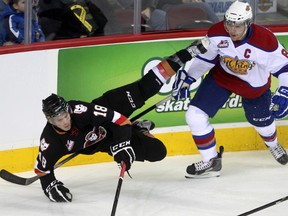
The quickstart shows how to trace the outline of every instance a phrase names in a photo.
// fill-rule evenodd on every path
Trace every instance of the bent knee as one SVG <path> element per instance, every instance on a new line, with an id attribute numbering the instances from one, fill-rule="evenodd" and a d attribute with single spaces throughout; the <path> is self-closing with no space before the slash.
<path id="1" fill-rule="evenodd" d="M 201 134 L 202 132 L 207 130 L 208 132 L 211 131 L 211 126 L 208 120 L 209 118 L 209 117 L 205 112 L 198 108 L 194 106 L 190 105 L 185 115 L 186 121 L 191 131 L 194 132 L 201 131 Z"/>
<path id="2" fill-rule="evenodd" d="M 154 137 L 153 143 L 153 147 L 148 149 L 147 149 L 146 153 L 145 160 L 152 162 L 160 161 L 164 159 L 165 158 L 167 154 L 167 150 L 165 144 L 164 146 L 163 142 L 155 138 Z"/>

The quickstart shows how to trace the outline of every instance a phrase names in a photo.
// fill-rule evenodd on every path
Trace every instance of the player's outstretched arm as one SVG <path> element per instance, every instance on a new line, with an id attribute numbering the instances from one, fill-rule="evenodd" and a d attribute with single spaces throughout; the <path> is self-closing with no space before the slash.
<path id="1" fill-rule="evenodd" d="M 190 85 L 196 81 L 195 79 L 189 76 L 185 70 L 180 70 L 176 73 L 175 78 L 175 82 L 173 83 L 172 90 L 172 96 L 173 96 L 175 100 L 190 98 Z"/>
<path id="2" fill-rule="evenodd" d="M 200 54 L 203 54 L 207 52 L 207 48 L 210 44 L 210 41 L 207 36 L 199 40 L 194 41 L 191 45 L 190 44 L 187 48 L 183 49 L 168 57 L 162 61 L 156 66 L 162 76 L 167 79 L 174 75 L 185 63 L 189 61 L 196 56 Z"/>

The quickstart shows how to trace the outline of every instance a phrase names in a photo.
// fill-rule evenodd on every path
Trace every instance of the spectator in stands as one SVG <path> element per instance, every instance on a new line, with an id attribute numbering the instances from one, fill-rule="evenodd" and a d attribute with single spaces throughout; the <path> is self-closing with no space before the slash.
<path id="1" fill-rule="evenodd" d="M 141 14 L 144 19 L 145 20 L 147 25 L 151 27 L 151 30 L 155 31 L 160 30 L 167 30 L 167 26 L 166 13 L 164 10 L 157 8 L 156 7 L 158 3 L 158 0 L 142 0 L 142 10 Z M 124 8 L 133 8 L 134 6 L 134 0 L 118 0 L 118 3 Z"/>
<path id="2" fill-rule="evenodd" d="M 3 14 L 4 9 L 8 6 L 9 0 L 0 0 L 0 16 L 4 15 Z"/>
<path id="3" fill-rule="evenodd" d="M 3 45 L 23 44 L 24 42 L 24 26 L 25 28 L 24 22 L 25 0 L 10 0 L 9 2 L 9 6 L 4 9 L 3 16 L 4 17 L 3 22 L 3 28 L 1 32 L 3 41 Z M 31 38 L 31 42 L 40 42 L 45 40 L 44 35 L 35 17 L 32 21 Z"/>
<path id="4" fill-rule="evenodd" d="M 104 28 L 107 22 L 107 18 L 97 6 L 90 0 L 39 0 L 39 10 L 38 12 L 39 22 L 41 25 L 46 36 L 46 40 L 53 40 L 75 38 L 79 38 L 95 36 L 100 36 L 104 35 Z M 82 17 L 83 12 L 86 16 Z"/>
<path id="5" fill-rule="evenodd" d="M 9 0 L 0 0 L 0 33 L 2 32 L 3 28 L 3 13 L 6 7 L 9 7 L 8 2 L 9 4 Z M 2 34 L 0 34 L 0 46 L 4 45 L 3 44 Z"/>

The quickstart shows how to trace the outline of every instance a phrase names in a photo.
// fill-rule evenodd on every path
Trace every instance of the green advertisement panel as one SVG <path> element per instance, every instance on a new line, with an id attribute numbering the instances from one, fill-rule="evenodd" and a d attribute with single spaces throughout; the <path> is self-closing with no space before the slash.
<path id="1" fill-rule="evenodd" d="M 188 40 L 177 39 L 179 40 L 151 41 L 103 45 L 79 48 L 63 49 L 59 51 L 58 82 L 58 93 L 68 100 L 75 99 L 90 101 L 109 90 L 140 79 L 150 69 L 164 58 L 189 45 L 194 39 Z M 146 119 L 153 119 L 158 127 L 168 127 L 173 126 L 186 125 L 185 118 L 185 112 L 188 108 L 189 104 L 189 99 L 181 101 L 175 101 L 172 99 L 157 109 L 150 112 L 141 118 Z M 241 102 L 241 96 L 232 95 L 223 107 L 211 121 L 211 123 L 227 123 L 246 122 Z M 143 107 L 135 112 L 132 117 L 137 114 L 163 99 L 171 94 L 171 88 L 174 80 L 173 76 L 162 88 L 158 94 L 149 99 Z M 202 79 L 200 79 L 191 86 L 191 98 L 192 98 Z M 279 41 L 287 48 L 288 42 L 287 36 L 278 36 Z M 277 79 L 273 78 L 271 91 L 275 91 L 278 85 Z"/>

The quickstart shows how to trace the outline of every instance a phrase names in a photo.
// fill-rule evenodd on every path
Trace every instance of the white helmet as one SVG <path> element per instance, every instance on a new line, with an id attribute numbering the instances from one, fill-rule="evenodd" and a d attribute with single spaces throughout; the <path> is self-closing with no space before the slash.
<path id="1" fill-rule="evenodd" d="M 232 3 L 226 12 L 224 18 L 225 21 L 230 23 L 236 25 L 246 24 L 247 27 L 249 27 L 252 21 L 252 19 L 253 15 L 251 6 L 247 3 L 243 2 L 238 1 L 238 0 L 233 3 Z"/>

